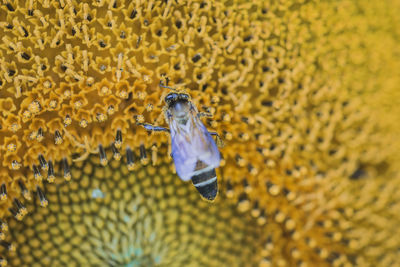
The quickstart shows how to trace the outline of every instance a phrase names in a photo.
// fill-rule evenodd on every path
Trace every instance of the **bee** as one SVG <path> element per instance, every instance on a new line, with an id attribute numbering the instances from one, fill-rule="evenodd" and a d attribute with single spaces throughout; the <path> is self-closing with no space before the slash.
<path id="1" fill-rule="evenodd" d="M 217 176 L 215 170 L 220 164 L 221 157 L 216 143 L 212 137 L 212 135 L 216 136 L 217 141 L 219 137 L 217 133 L 209 132 L 200 119 L 203 116 L 209 116 L 209 114 L 198 112 L 196 106 L 191 102 L 188 94 L 171 92 L 167 95 L 164 100 L 166 104 L 164 108 L 165 121 L 168 122 L 170 129 L 165 128 L 144 123 L 137 123 L 150 131 L 162 131 L 170 133 L 171 141 L 171 155 L 173 159 L 178 176 L 184 181 L 191 180 L 193 184 L 203 198 L 210 201 L 214 200 L 218 192 Z M 172 89 L 172 88 L 161 85 L 160 86 Z"/>

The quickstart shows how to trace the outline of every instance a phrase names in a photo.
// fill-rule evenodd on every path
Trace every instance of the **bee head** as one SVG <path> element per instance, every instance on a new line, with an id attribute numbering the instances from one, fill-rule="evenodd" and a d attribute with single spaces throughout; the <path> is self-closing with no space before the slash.
<path id="1" fill-rule="evenodd" d="M 186 124 L 188 118 L 188 114 L 190 110 L 191 106 L 189 103 L 189 95 L 182 93 L 170 93 L 165 97 L 165 101 L 168 106 L 169 113 L 172 116 L 182 124 Z"/>
<path id="2" fill-rule="evenodd" d="M 168 107 L 173 107 L 177 102 L 181 102 L 184 103 L 189 101 L 189 95 L 182 93 L 169 93 L 164 99 Z"/>

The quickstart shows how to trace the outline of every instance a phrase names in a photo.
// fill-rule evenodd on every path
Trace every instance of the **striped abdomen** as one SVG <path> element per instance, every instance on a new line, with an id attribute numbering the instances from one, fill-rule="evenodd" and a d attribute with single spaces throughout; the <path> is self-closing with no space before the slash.
<path id="1" fill-rule="evenodd" d="M 216 174 L 215 169 L 207 165 L 203 162 L 199 160 L 196 164 L 196 167 L 191 178 L 193 184 L 201 195 L 203 197 L 210 201 L 214 200 L 216 196 L 218 191 L 218 187 Z"/>

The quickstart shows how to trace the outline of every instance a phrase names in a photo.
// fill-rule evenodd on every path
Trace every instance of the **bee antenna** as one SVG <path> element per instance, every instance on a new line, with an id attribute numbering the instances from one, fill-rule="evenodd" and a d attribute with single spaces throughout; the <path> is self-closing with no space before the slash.
<path id="1" fill-rule="evenodd" d="M 159 86 L 165 88 L 170 89 L 176 91 L 176 89 L 162 84 L 162 82 L 160 82 Z"/>

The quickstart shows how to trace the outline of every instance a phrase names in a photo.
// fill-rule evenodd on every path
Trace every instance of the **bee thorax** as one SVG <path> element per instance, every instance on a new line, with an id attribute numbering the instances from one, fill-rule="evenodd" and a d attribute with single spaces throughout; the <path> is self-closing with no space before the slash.
<path id="1" fill-rule="evenodd" d="M 188 111 L 189 113 L 190 107 L 190 105 L 189 107 L 188 102 L 176 102 L 171 108 L 173 113 L 175 117 L 181 117 L 185 116 L 186 118 Z"/>

